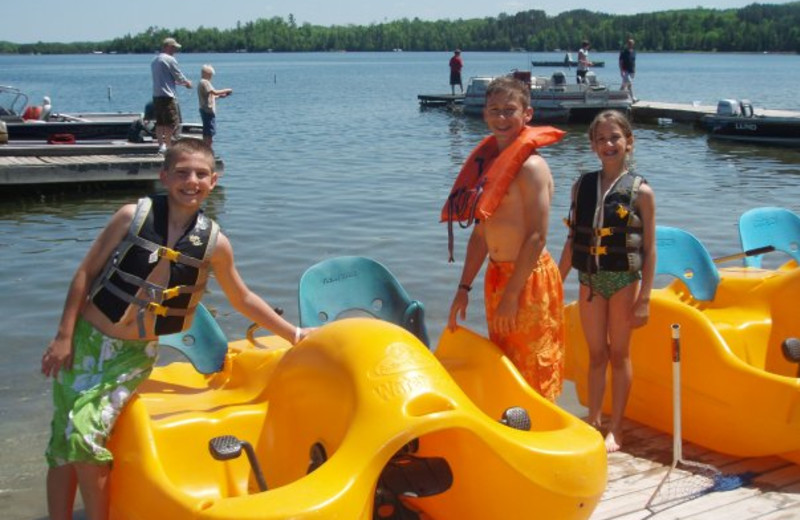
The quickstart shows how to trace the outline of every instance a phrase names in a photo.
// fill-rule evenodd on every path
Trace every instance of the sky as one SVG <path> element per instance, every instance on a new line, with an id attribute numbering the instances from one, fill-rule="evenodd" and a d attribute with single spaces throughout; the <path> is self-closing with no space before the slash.
<path id="1" fill-rule="evenodd" d="M 184 28 L 193 30 L 201 26 L 225 29 L 260 18 L 286 17 L 293 13 L 297 24 L 308 23 L 315 25 L 362 25 L 385 22 L 403 18 L 428 20 L 493 17 L 501 13 L 511 14 L 532 9 L 544 10 L 550 16 L 574 9 L 585 9 L 613 14 L 629 14 L 698 7 L 723 9 L 741 7 L 751 4 L 754 0 L 632 0 L 587 3 L 576 0 L 397 0 L 194 0 L 188 1 L 146 0 L 3 0 L 1 10 L 3 18 L 0 40 L 14 43 L 100 41 L 141 33 L 151 26 L 168 29 Z M 761 3 L 785 3 L 789 0 L 761 0 Z"/>

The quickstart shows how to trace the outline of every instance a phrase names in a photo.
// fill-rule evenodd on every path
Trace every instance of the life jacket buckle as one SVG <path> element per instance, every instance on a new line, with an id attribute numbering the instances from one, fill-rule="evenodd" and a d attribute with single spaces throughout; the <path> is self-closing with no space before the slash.
<path id="1" fill-rule="evenodd" d="M 174 286 L 176 287 L 169 288 L 162 291 L 162 300 L 167 300 L 175 297 L 180 295 L 182 286 Z"/>
<path id="2" fill-rule="evenodd" d="M 607 251 L 607 247 L 605 246 L 590 246 L 589 249 L 589 254 L 595 256 L 604 255 L 608 254 Z"/>
<path id="3" fill-rule="evenodd" d="M 180 254 L 179 252 L 163 246 L 158 248 L 158 257 L 166 258 L 170 261 L 175 262 L 178 260 Z"/>
<path id="4" fill-rule="evenodd" d="M 154 314 L 159 316 L 166 317 L 168 308 L 155 302 L 149 302 L 146 307 L 148 311 Z"/>
<path id="5" fill-rule="evenodd" d="M 614 233 L 613 232 L 612 228 L 608 227 L 605 227 L 601 228 L 595 228 L 594 231 L 594 235 L 597 237 L 605 237 L 610 236 Z"/>

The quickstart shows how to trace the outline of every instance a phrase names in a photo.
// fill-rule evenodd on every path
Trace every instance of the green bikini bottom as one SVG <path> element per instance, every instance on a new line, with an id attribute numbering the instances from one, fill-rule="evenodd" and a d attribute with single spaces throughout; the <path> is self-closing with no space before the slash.
<path id="1" fill-rule="evenodd" d="M 641 279 L 641 272 L 637 271 L 633 272 L 627 271 L 602 271 L 591 274 L 581 271 L 579 274 L 579 283 L 590 288 L 593 294 L 598 294 L 608 300 L 617 292 L 631 284 Z"/>

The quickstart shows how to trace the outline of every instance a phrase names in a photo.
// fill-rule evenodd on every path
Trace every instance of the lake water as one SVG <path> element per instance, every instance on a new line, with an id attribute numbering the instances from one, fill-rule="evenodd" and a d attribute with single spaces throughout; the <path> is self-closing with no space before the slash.
<path id="1" fill-rule="evenodd" d="M 437 339 L 445 324 L 449 303 L 459 278 L 467 231 L 456 234 L 457 263 L 447 264 L 447 228 L 438 222 L 439 210 L 462 161 L 484 133 L 483 122 L 439 109 L 419 109 L 416 94 L 448 92 L 448 53 L 334 53 L 328 54 L 178 55 L 183 70 L 197 83 L 202 63 L 216 66 L 215 87 L 233 87 L 234 96 L 219 101 L 217 151 L 226 162 L 226 172 L 207 206 L 233 242 L 240 271 L 250 286 L 294 321 L 297 317 L 296 285 L 304 269 L 325 258 L 342 255 L 369 255 L 388 266 L 412 296 L 424 302 L 430 336 Z M 69 281 L 84 253 L 114 210 L 144 194 L 142 188 L 110 191 L 73 190 L 52 194 L 0 198 L 0 475 L 0 509 L 6 519 L 44 518 L 44 452 L 50 415 L 49 383 L 37 371 L 41 353 L 55 332 Z M 736 225 L 739 214 L 755 206 L 778 205 L 800 212 L 800 151 L 710 143 L 704 134 L 685 125 L 637 126 L 635 156 L 638 171 L 647 177 L 657 196 L 657 223 L 685 228 L 700 237 L 714 257 L 738 252 Z M 711 104 L 722 98 L 748 98 L 761 107 L 799 110 L 800 55 L 639 54 L 635 93 L 642 100 Z M 141 111 L 150 96 L 149 56 L 0 56 L 0 83 L 20 87 L 36 101 L 49 94 L 56 111 Z M 543 150 L 558 185 L 550 224 L 549 249 L 558 258 L 566 233 L 560 219 L 566 215 L 572 178 L 596 166 L 582 126 L 564 126 L 569 133 L 561 144 Z M 464 52 L 465 77 L 527 69 L 531 59 L 558 59 L 560 55 Z M 205 302 L 219 311 L 219 321 L 231 339 L 242 337 L 248 322 L 234 313 L 215 286 Z M 612 67 L 597 70 L 599 80 L 619 84 L 615 54 L 592 53 Z M 196 91 L 180 91 L 185 119 L 198 122 Z M 474 298 L 466 324 L 485 332 L 481 300 Z M 582 412 L 569 386 L 560 404 L 576 413 Z M 566 285 L 567 299 L 574 300 L 578 285 L 573 274 Z M 535 74 L 550 74 L 550 69 L 536 69 Z"/>

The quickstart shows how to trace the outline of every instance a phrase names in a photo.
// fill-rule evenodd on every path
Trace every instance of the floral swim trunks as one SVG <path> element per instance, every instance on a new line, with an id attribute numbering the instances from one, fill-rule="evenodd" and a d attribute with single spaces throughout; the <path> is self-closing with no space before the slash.
<path id="1" fill-rule="evenodd" d="M 641 279 L 641 273 L 637 271 L 636 272 L 624 271 L 601 271 L 591 274 L 581 271 L 579 273 L 579 283 L 591 289 L 592 293 L 598 294 L 607 300 L 620 290 Z"/>
<path id="2" fill-rule="evenodd" d="M 123 340 L 103 335 L 80 316 L 76 323 L 73 341 L 73 365 L 71 369 L 61 369 L 53 383 L 54 416 L 51 425 L 51 437 L 45 456 L 50 467 L 55 467 L 74 462 L 84 462 L 100 464 L 110 463 L 113 458 L 111 453 L 105 446 L 113 426 L 120 412 L 135 390 L 149 375 L 156 361 L 157 341 Z"/>
<path id="3" fill-rule="evenodd" d="M 496 344 L 512 362 L 531 387 L 547 399 L 555 401 L 562 391 L 564 368 L 565 329 L 563 303 L 563 287 L 558 267 L 547 251 L 543 251 L 537 264 L 528 278 L 520 295 L 516 329 L 507 334 L 501 334 L 490 330 L 490 340 Z M 491 322 L 514 269 L 514 262 L 496 262 L 490 260 L 485 275 L 485 303 L 487 320 Z"/>

